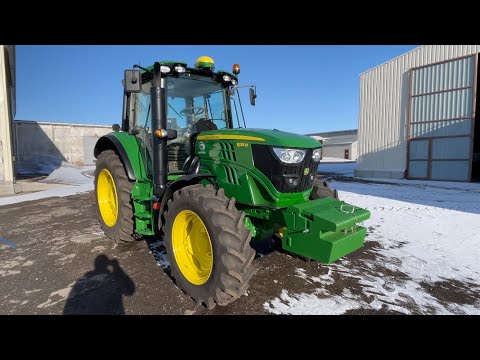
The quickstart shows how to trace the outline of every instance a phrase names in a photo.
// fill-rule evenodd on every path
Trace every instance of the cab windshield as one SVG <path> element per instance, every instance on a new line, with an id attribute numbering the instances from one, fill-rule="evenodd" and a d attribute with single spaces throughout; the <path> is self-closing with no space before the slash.
<path id="1" fill-rule="evenodd" d="M 178 77 L 169 77 L 165 78 L 166 86 L 167 108 L 167 128 L 177 130 L 179 136 L 181 136 L 197 121 L 203 118 L 212 121 L 218 129 L 232 128 L 232 116 L 230 103 L 229 90 L 220 83 L 208 77 L 191 74 L 184 74 Z M 151 82 L 142 84 L 142 91 L 138 94 L 136 102 L 136 126 L 149 130 L 151 125 L 151 117 L 150 94 Z"/>
<path id="2" fill-rule="evenodd" d="M 232 128 L 231 121 L 230 110 L 227 101 L 228 96 L 227 92 L 228 90 L 219 83 L 210 78 L 196 75 L 186 75 L 179 77 L 172 77 L 166 78 L 167 112 L 167 127 L 180 131 L 189 128 L 194 123 L 200 119 L 206 119 L 212 121 L 218 129 Z"/>

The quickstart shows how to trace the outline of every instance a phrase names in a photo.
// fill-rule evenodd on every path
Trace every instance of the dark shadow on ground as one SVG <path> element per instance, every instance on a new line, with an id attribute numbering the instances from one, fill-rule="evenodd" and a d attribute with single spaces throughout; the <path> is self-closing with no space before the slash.
<path id="1" fill-rule="evenodd" d="M 135 290 L 135 286 L 132 280 L 122 269 L 116 259 L 110 259 L 106 255 L 102 254 L 96 257 L 94 263 L 94 269 L 78 279 L 71 290 L 65 305 L 63 313 L 65 315 L 121 315 L 125 314 L 123 303 L 123 296 L 130 296 L 134 294 Z"/>

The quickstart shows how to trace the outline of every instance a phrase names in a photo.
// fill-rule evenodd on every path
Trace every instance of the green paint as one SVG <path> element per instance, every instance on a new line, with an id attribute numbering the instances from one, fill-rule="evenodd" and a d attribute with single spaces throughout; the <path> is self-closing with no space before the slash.
<path id="1" fill-rule="evenodd" d="M 142 141 L 137 137 L 126 132 L 113 132 L 109 135 L 114 135 L 119 141 L 123 146 L 127 154 L 133 169 L 136 178 L 147 178 L 151 172 L 150 171 L 150 163 L 145 161 L 142 155 L 144 152 Z M 147 163 L 147 166 L 144 165 Z"/>
<path id="2" fill-rule="evenodd" d="M 256 235 L 256 229 L 254 225 L 252 223 L 249 217 L 245 217 L 244 220 L 245 228 L 246 226 L 247 230 L 251 231 L 252 237 L 253 239 Z"/>
<path id="3" fill-rule="evenodd" d="M 281 227 L 286 227 L 282 240 L 283 249 L 292 253 L 327 263 L 331 262 L 362 246 L 365 235 L 365 229 L 355 225 L 369 218 L 370 214 L 367 210 L 355 208 L 343 202 L 330 198 L 326 198 L 310 201 L 311 188 L 301 193 L 280 193 L 266 176 L 254 166 L 251 144 L 259 144 L 298 148 L 317 148 L 321 146 L 317 140 L 305 136 L 292 134 L 274 130 L 250 129 L 210 131 L 202 133 L 196 144 L 196 152 L 201 158 L 201 173 L 215 174 L 218 187 L 224 188 L 227 197 L 235 197 L 238 209 L 245 212 L 249 220 L 245 222 L 248 229 L 255 228 L 252 232 L 252 239 L 263 239 L 270 236 Z"/>
<path id="4" fill-rule="evenodd" d="M 330 263 L 351 252 L 361 247 L 366 235 L 366 229 L 356 224 L 370 218 L 370 212 L 364 209 L 358 208 L 332 198 L 324 198 L 290 206 L 283 213 L 287 230 L 283 233 L 282 244 L 283 249 L 292 253 L 326 263 Z"/>
<path id="5" fill-rule="evenodd" d="M 221 138 L 217 140 L 196 140 L 196 152 L 199 156 L 201 161 L 201 173 L 216 175 L 216 180 L 219 187 L 224 188 L 227 197 L 234 197 L 238 202 L 258 206 L 269 206 L 279 208 L 307 201 L 311 192 L 311 188 L 299 193 L 280 193 L 266 176 L 254 166 L 251 144 L 255 143 L 270 144 L 270 142 L 285 145 L 291 142 L 298 146 L 303 138 L 305 144 L 304 148 L 310 147 L 319 148 L 319 142 L 311 138 L 273 130 L 249 129 L 234 130 L 206 131 L 200 135 L 214 135 Z M 242 140 L 221 140 L 223 135 L 261 138 L 266 140 L 265 142 Z M 273 140 L 275 135 L 279 136 L 278 140 Z M 205 145 L 204 150 L 199 147 Z"/>
<path id="6" fill-rule="evenodd" d="M 286 227 L 282 239 L 282 248 L 291 253 L 326 263 L 330 263 L 362 246 L 366 233 L 366 229 L 356 224 L 366 220 L 370 217 L 370 212 L 331 198 L 322 198 L 301 203 L 281 209 L 266 209 L 237 205 L 238 209 L 246 213 L 250 220 L 249 224 L 255 227 L 254 239 L 263 239 L 269 237 L 280 228 Z"/>
<path id="7" fill-rule="evenodd" d="M 183 176 L 183 174 L 169 174 L 167 177 L 168 181 L 172 181 L 177 179 Z"/>
<path id="8" fill-rule="evenodd" d="M 362 247 L 366 234 L 366 228 L 357 225 L 354 231 L 321 234 L 299 233 L 292 234 L 284 233 L 282 239 L 282 248 L 286 251 L 306 258 L 315 260 L 324 263 L 331 263 L 348 254 Z"/>
<path id="9" fill-rule="evenodd" d="M 154 235 L 155 231 L 154 226 L 154 212 L 152 206 L 153 190 L 151 178 L 151 163 L 150 158 L 144 159 L 142 155 L 146 153 L 142 141 L 135 136 L 125 132 L 113 132 L 112 134 L 118 139 L 123 146 L 131 163 L 136 179 L 132 189 L 132 198 L 135 221 L 135 232 L 142 235 Z"/>
<path id="10" fill-rule="evenodd" d="M 251 136 L 264 139 L 266 141 L 244 141 L 250 143 L 266 144 L 279 147 L 306 148 L 318 148 L 322 146 L 320 142 L 308 136 L 295 134 L 281 131 L 280 130 L 258 129 L 250 128 L 252 129 L 240 129 L 218 130 L 202 132 L 202 135 L 214 135 L 218 136 L 223 135 L 232 135 Z M 235 142 L 243 142 L 241 139 Z"/>
<path id="11" fill-rule="evenodd" d="M 195 68 L 209 68 L 213 70 L 214 70 L 215 66 L 214 63 L 208 62 L 197 62 L 194 64 Z"/>

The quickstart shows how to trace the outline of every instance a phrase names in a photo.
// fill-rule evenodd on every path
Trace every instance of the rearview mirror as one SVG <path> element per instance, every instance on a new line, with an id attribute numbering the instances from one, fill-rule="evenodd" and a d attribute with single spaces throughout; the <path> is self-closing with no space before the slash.
<path id="1" fill-rule="evenodd" d="M 141 75 L 139 70 L 125 70 L 124 77 L 124 89 L 126 93 L 139 93 L 141 90 Z"/>
<path id="2" fill-rule="evenodd" d="M 255 100 L 257 96 L 255 90 L 252 88 L 250 88 L 249 91 L 250 102 L 252 106 L 255 106 Z"/>

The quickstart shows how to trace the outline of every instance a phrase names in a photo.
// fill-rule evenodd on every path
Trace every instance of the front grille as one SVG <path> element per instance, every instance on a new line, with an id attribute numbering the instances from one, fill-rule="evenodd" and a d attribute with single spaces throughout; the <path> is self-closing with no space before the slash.
<path id="1" fill-rule="evenodd" d="M 308 149 L 302 163 L 293 165 L 294 164 L 283 164 L 273 153 L 269 146 L 263 145 L 252 144 L 252 150 L 255 167 L 263 173 L 272 183 L 279 192 L 288 193 L 302 192 L 312 187 L 314 182 L 310 180 L 310 176 L 313 172 L 315 174 L 319 163 L 312 160 L 313 149 Z M 298 185 L 293 187 L 287 184 L 286 179 L 289 177 L 284 175 L 296 176 L 299 180 Z M 309 168 L 308 174 L 304 175 L 305 168 Z"/>

